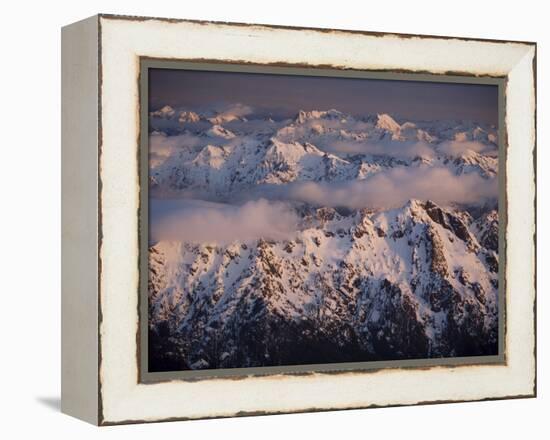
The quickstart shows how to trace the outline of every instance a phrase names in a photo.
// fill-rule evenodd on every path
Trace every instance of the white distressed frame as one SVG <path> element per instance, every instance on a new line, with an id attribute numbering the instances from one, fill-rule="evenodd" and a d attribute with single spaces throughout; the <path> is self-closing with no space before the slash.
<path id="1" fill-rule="evenodd" d="M 331 409 L 534 396 L 535 392 L 535 333 L 534 329 L 535 279 L 535 173 L 534 169 L 535 129 L 534 44 L 529 44 L 389 35 L 221 24 L 99 16 L 100 68 L 100 219 L 102 238 L 99 253 L 101 267 L 99 285 L 100 309 L 99 424 L 105 424 Z M 476 75 L 507 76 L 506 98 L 508 222 L 506 276 L 506 365 L 435 367 L 427 369 L 391 369 L 373 372 L 287 376 L 250 377 L 238 380 L 214 379 L 191 382 L 179 381 L 151 384 L 138 384 L 138 363 L 136 335 L 138 331 L 138 209 L 139 203 L 138 150 L 139 121 L 138 90 L 139 58 L 143 56 L 152 58 L 227 60 L 265 64 L 279 62 L 371 70 L 404 70 L 436 73 L 461 72 Z"/>

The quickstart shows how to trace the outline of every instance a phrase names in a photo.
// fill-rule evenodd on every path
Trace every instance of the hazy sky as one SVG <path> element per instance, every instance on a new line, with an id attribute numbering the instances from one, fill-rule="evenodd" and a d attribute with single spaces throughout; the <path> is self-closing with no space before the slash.
<path id="1" fill-rule="evenodd" d="M 498 124 L 498 87 L 493 85 L 475 85 L 467 84 L 335 78 L 261 74 L 196 71 L 169 69 L 149 69 L 150 109 L 154 110 L 166 104 L 174 107 L 205 108 L 214 103 L 243 103 L 256 109 L 261 116 L 270 115 L 275 118 L 292 117 L 300 110 L 325 110 L 333 108 L 357 116 L 379 113 L 388 113 L 394 116 L 414 120 L 459 119 Z"/>

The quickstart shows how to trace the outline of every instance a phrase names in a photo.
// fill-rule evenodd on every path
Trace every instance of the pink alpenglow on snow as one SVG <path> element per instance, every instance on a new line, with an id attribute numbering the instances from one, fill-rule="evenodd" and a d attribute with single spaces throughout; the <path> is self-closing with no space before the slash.
<path id="1" fill-rule="evenodd" d="M 194 72 L 188 76 L 164 73 L 152 76 L 152 106 L 149 121 L 149 371 L 170 371 L 496 355 L 499 341 L 499 231 L 497 93 L 488 86 L 478 86 L 351 80 L 289 78 Z M 459 97 L 468 95 L 469 106 Z M 423 99 L 423 109 L 413 103 Z"/>

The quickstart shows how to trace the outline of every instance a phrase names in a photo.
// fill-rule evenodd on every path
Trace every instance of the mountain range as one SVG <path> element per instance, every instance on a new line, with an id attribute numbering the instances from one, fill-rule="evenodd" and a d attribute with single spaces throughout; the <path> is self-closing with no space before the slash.
<path id="1" fill-rule="evenodd" d="M 191 228 L 185 236 L 162 234 L 152 240 L 149 253 L 149 371 L 162 371 L 490 355 L 498 352 L 498 283 L 499 221 L 497 197 L 498 155 L 498 130 L 494 127 L 467 121 L 403 121 L 386 114 L 353 116 L 335 110 L 298 112 L 295 118 L 280 120 L 213 111 L 199 112 L 167 106 L 150 113 L 150 197 L 168 202 L 186 200 L 183 208 L 151 213 L 152 228 L 168 218 L 180 229 Z M 283 204 L 292 217 L 284 233 L 269 233 L 287 221 L 269 213 L 269 228 L 261 228 L 264 217 L 251 218 L 244 228 L 228 224 L 228 208 L 238 210 L 260 201 L 270 207 Z M 212 227 L 229 228 L 230 234 L 221 235 Z M 192 231 L 202 225 L 214 231 Z M 218 223 L 209 222 L 214 210 Z M 209 204 L 205 210 L 196 201 Z"/>

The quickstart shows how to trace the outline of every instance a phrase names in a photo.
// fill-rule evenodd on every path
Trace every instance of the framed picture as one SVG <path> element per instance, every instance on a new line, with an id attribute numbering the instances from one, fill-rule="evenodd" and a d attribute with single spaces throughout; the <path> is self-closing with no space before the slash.
<path id="1" fill-rule="evenodd" d="M 525 397 L 536 395 L 535 304 L 535 43 L 480 40 L 99 15 L 63 28 L 63 236 L 62 411 L 98 425 Z"/>

